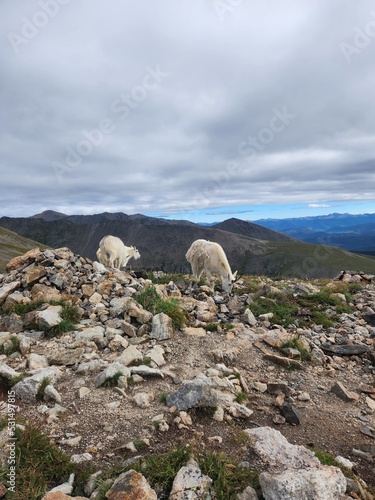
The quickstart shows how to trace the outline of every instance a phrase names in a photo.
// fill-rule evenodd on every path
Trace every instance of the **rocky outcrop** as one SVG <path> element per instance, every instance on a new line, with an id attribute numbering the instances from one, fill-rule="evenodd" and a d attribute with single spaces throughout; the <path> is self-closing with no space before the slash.
<path id="1" fill-rule="evenodd" d="M 119 449 L 138 457 L 137 441 L 142 441 L 147 448 L 160 450 L 163 442 L 173 443 L 176 435 L 184 441 L 195 441 L 204 449 L 233 449 L 246 461 L 255 455 L 259 457 L 257 464 L 264 499 L 313 498 L 318 500 L 345 498 L 344 494 L 364 489 L 346 480 L 337 467 L 323 467 L 307 447 L 291 445 L 283 434 L 299 443 L 316 426 L 310 441 L 331 439 L 335 418 L 341 426 L 336 439 L 347 439 L 339 450 L 343 460 L 351 459 L 358 469 L 369 470 L 374 460 L 375 417 L 374 358 L 375 328 L 375 289 L 371 277 L 353 273 L 349 276 L 361 276 L 361 287 L 350 296 L 350 311 L 333 305 L 322 308 L 323 314 L 336 320 L 329 328 L 317 323 L 306 326 L 302 320 L 310 315 L 307 306 L 300 309 L 300 320 L 283 325 L 273 323 L 273 310 L 255 311 L 251 306 L 258 297 L 267 298 L 270 310 L 280 295 L 302 296 L 307 299 L 321 290 L 321 284 L 256 278 L 256 287 L 244 278 L 237 281 L 232 296 L 206 286 L 195 285 L 187 275 L 156 286 L 157 293 L 166 300 L 173 299 L 186 314 L 186 322 L 181 330 L 174 329 L 172 319 L 165 313 L 154 314 L 139 303 L 138 294 L 153 284 L 151 280 L 111 269 L 74 254 L 67 248 L 34 250 L 9 262 L 6 274 L 0 275 L 0 378 L 7 384 L 12 384 L 19 411 L 41 421 L 58 446 L 67 451 L 76 463 L 96 463 L 98 472 L 102 463 L 117 460 Z M 210 478 L 203 474 L 196 457 L 177 474 L 170 498 L 200 498 L 198 494 L 214 497 Z M 155 498 L 157 494 L 141 474 L 133 470 L 112 479 L 109 498 Z M 65 305 L 78 310 L 74 324 L 65 332 L 56 330 L 65 320 Z M 68 498 L 72 492 L 68 481 L 61 489 L 46 494 L 45 499 Z M 230 442 L 232 429 L 244 429 L 249 438 L 239 446 Z M 254 489 L 248 485 L 237 498 L 256 498 Z M 284 344 L 291 339 L 297 340 L 309 360 L 302 359 L 301 350 Z M 337 303 L 347 304 L 347 296 L 335 290 Z M 325 290 L 333 289 L 345 279 L 324 283 Z M 86 497 L 96 499 L 95 487 Z"/>

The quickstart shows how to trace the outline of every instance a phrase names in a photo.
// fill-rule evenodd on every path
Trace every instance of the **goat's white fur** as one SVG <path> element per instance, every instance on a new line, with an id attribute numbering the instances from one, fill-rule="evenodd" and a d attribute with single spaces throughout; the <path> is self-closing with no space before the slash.
<path id="1" fill-rule="evenodd" d="M 191 265 L 194 278 L 198 280 L 204 272 L 210 282 L 213 274 L 217 274 L 221 278 L 223 290 L 230 293 L 237 274 L 237 270 L 233 275 L 224 251 L 222 247 L 217 243 L 201 239 L 198 239 L 192 243 L 185 256 L 187 260 Z"/>
<path id="2" fill-rule="evenodd" d="M 125 246 L 121 239 L 115 236 L 107 235 L 100 241 L 98 250 L 96 253 L 98 260 L 104 265 L 118 269 L 125 267 L 128 262 L 130 258 L 139 259 L 140 255 L 139 251 L 133 246 L 129 247 Z"/>

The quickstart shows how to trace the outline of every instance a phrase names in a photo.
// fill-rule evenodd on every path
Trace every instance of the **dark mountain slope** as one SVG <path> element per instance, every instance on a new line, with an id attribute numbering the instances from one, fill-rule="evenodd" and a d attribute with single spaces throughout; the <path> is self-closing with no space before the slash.
<path id="1" fill-rule="evenodd" d="M 344 269 L 352 269 L 375 274 L 375 259 L 355 255 L 338 248 L 304 243 L 276 232 L 259 232 L 258 227 L 239 224 L 236 219 L 229 221 L 228 226 L 232 232 L 212 227 L 205 227 L 186 221 L 172 221 L 139 215 L 131 216 L 124 214 L 101 214 L 89 216 L 68 216 L 60 217 L 58 213 L 56 220 L 45 220 L 39 217 L 19 218 L 0 217 L 0 225 L 26 237 L 54 248 L 66 246 L 76 253 L 96 260 L 96 254 L 101 238 L 109 234 L 120 237 L 126 245 L 136 245 L 141 253 L 141 259 L 129 262 L 133 269 L 163 270 L 167 272 L 190 272 L 190 267 L 185 258 L 185 253 L 193 241 L 200 238 L 218 242 L 224 248 L 233 271 L 238 270 L 240 274 L 249 274 L 275 276 L 291 276 L 307 278 L 332 277 Z M 254 228 L 259 238 L 248 236 Z M 276 239 L 269 242 L 266 237 Z M 240 231 L 248 233 L 243 236 Z"/>
<path id="2" fill-rule="evenodd" d="M 141 254 L 141 259 L 131 262 L 134 268 L 164 269 L 171 272 L 190 271 L 190 267 L 185 258 L 186 251 L 195 239 L 202 238 L 220 243 L 226 251 L 229 261 L 236 263 L 241 261 L 241 257 L 247 252 L 257 255 L 267 251 L 267 246 L 264 242 L 216 229 L 201 227 L 192 223 L 186 224 L 160 224 L 159 220 L 154 224 L 139 223 L 139 220 L 117 221 L 106 221 L 93 224 L 74 223 L 65 218 L 57 221 L 45 221 L 34 218 L 14 218 L 2 217 L 0 221 L 0 225 L 7 227 L 25 236 L 42 242 L 51 247 L 67 246 L 74 252 L 92 259 L 96 259 L 96 254 L 101 238 L 108 234 L 116 235 L 123 240 L 125 244 L 137 246 Z"/>
<path id="3" fill-rule="evenodd" d="M 266 228 L 254 223 L 242 220 L 235 218 L 231 218 L 216 224 L 212 227 L 219 229 L 231 232 L 237 234 L 241 234 L 241 235 L 268 241 L 296 241 L 295 239 L 289 236 L 273 230 Z"/>
<path id="4" fill-rule="evenodd" d="M 14 232 L 4 228 L 0 226 L 0 273 L 4 271 L 6 263 L 14 257 L 23 254 L 29 250 L 36 247 L 44 248 L 44 245 L 19 235 Z"/>

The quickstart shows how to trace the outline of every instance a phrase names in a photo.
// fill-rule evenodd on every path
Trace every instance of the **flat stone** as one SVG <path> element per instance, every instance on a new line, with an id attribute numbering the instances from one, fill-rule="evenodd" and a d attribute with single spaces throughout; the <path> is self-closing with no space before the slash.
<path id="1" fill-rule="evenodd" d="M 368 352 L 370 348 L 366 345 L 360 344 L 334 345 L 336 344 L 323 343 L 320 347 L 325 353 L 333 355 L 345 356 L 360 355 Z"/>
<path id="2" fill-rule="evenodd" d="M 183 328 L 182 331 L 184 334 L 189 335 L 201 337 L 205 337 L 207 334 L 204 328 L 198 327 L 185 327 L 187 328 Z"/>
<path id="3" fill-rule="evenodd" d="M 331 387 L 330 392 L 332 392 L 333 393 L 341 399 L 348 402 L 353 401 L 357 401 L 360 399 L 360 395 L 354 392 L 349 391 L 341 382 L 337 382 Z"/>
<path id="4" fill-rule="evenodd" d="M 77 364 L 81 359 L 84 353 L 84 348 L 78 347 L 74 349 L 64 349 L 56 350 L 48 354 L 48 360 L 50 364 L 55 365 L 60 365 L 69 366 Z"/>
<path id="5" fill-rule="evenodd" d="M 264 358 L 277 364 L 288 368 L 302 369 L 302 364 L 297 360 L 284 357 L 276 355 L 270 353 L 268 354 L 264 354 Z"/>
<path id="6" fill-rule="evenodd" d="M 217 407 L 217 397 L 211 388 L 205 385 L 195 385 L 187 383 L 182 386 L 180 390 L 175 393 L 167 395 L 166 403 L 169 407 L 174 406 L 176 407 L 178 411 L 185 411 L 195 407 Z"/>

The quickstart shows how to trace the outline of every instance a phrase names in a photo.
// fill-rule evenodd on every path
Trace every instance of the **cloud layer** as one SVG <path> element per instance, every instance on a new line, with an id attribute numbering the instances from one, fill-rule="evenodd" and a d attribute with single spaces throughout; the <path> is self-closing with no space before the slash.
<path id="1" fill-rule="evenodd" d="M 49 208 L 71 213 L 97 213 L 103 211 L 145 212 L 156 211 L 175 215 L 191 210 L 269 204 L 300 203 L 323 205 L 330 201 L 375 199 L 375 130 L 374 111 L 375 9 L 371 1 L 354 2 L 350 0 L 296 0 L 251 2 L 228 0 L 172 1 L 155 2 L 151 0 L 125 1 L 74 0 L 2 1 L 0 7 L 1 49 L 0 109 L 1 215 L 29 215 Z"/>

